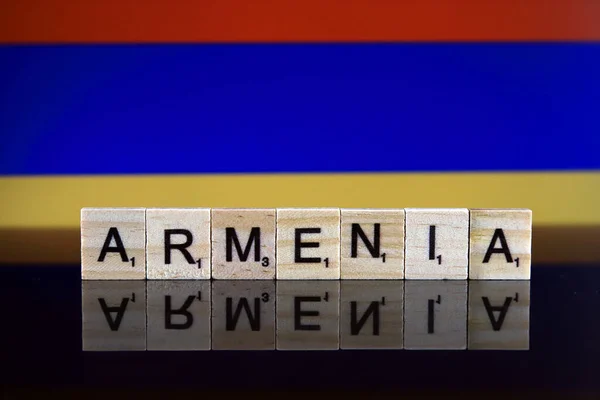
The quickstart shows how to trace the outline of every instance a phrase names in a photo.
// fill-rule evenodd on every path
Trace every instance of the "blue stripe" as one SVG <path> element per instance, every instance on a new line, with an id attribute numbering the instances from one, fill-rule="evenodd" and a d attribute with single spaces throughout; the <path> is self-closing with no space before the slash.
<path id="1" fill-rule="evenodd" d="M 202 173 L 271 172 L 575 170 L 600 168 L 600 44 L 393 44 L 333 45 L 168 45 L 0 46 L 0 175 L 39 174 Z"/>

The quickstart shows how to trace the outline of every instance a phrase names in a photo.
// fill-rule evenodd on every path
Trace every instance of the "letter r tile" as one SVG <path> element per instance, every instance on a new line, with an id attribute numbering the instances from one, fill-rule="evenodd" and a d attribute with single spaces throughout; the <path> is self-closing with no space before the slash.
<path id="1" fill-rule="evenodd" d="M 146 283 L 147 305 L 147 330 L 146 334 L 147 350 L 153 351 L 158 350 L 174 351 L 187 350 L 211 350 L 211 282 L 204 280 L 153 280 Z"/>
<path id="2" fill-rule="evenodd" d="M 211 273 L 210 208 L 190 208 L 188 209 L 147 209 L 146 215 L 147 233 L 147 279 L 211 279 Z"/>

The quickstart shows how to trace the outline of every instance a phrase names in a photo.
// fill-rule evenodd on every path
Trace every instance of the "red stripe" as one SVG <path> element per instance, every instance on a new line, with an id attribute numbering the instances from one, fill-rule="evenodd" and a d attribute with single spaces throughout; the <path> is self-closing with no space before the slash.
<path id="1" fill-rule="evenodd" d="M 381 0 L 302 0 L 296 1 L 274 0 L 215 0 L 211 1 L 171 0 L 3 0 L 0 15 L 0 43 L 82 43 L 121 42 L 147 43 L 190 42 L 329 42 L 402 41 L 594 41 L 600 39 L 600 1 L 596 0 Z"/>

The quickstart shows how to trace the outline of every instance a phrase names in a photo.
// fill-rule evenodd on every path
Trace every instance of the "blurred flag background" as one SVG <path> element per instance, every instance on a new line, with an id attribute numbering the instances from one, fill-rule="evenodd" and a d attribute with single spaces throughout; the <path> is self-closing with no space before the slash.
<path id="1" fill-rule="evenodd" d="M 78 262 L 79 211 L 83 207 L 290 207 L 300 206 L 371 207 L 523 207 L 533 209 L 534 243 L 544 247 L 537 260 L 561 261 L 553 247 L 596 245 L 600 213 L 600 2 L 592 0 L 552 1 L 438 1 L 330 0 L 281 1 L 3 0 L 0 15 L 0 234 L 5 260 L 23 259 L 23 234 L 37 242 L 39 259 Z M 600 257 L 596 249 L 579 261 Z M 28 259 L 39 260 L 33 250 Z"/>

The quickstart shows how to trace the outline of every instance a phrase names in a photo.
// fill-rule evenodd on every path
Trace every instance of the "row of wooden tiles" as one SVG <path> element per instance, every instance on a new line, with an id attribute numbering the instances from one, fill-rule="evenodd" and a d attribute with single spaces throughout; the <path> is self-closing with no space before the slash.
<path id="1" fill-rule="evenodd" d="M 530 281 L 278 281 L 239 281 L 82 281 L 82 342 L 84 351 L 169 350 L 323 350 L 350 349 L 490 349 L 525 350 L 529 348 Z"/>
<path id="2" fill-rule="evenodd" d="M 525 209 L 473 209 L 459 208 L 437 209 L 341 209 L 337 208 L 231 209 L 190 208 L 184 209 L 105 208 L 84 208 L 81 212 L 81 237 L 82 279 L 102 280 L 169 279 L 318 279 L 530 279 L 532 213 Z"/>

